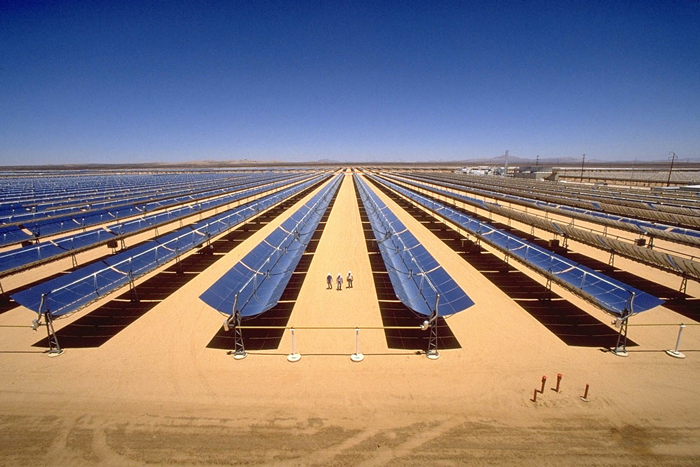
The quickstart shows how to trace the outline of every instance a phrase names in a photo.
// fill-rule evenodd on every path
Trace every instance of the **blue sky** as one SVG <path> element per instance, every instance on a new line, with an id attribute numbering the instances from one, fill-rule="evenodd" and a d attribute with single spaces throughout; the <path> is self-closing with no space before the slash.
<path id="1" fill-rule="evenodd" d="M 700 1 L 443 2 L 296 2 L 24 1 L 0 1 L 0 165 L 57 163 L 168 162 L 245 159 L 297 162 L 324 159 L 351 161 L 411 161 L 454 160 L 502 155 L 506 149 L 519 157 L 569 157 L 608 160 L 665 160 L 673 150 L 681 160 L 700 158 Z"/>

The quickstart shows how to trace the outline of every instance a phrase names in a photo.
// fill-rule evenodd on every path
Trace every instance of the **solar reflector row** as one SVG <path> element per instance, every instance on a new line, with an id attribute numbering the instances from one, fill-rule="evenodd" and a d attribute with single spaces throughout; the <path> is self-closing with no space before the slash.
<path id="1" fill-rule="evenodd" d="M 20 206 L 29 207 L 54 204 L 59 206 L 69 201 L 78 202 L 105 197 L 130 191 L 137 193 L 142 190 L 171 186 L 180 187 L 213 184 L 228 180 L 243 179 L 251 174 L 210 172 L 202 173 L 187 173 L 156 172 L 147 174 L 133 173 L 109 174 L 75 174 L 59 176 L 41 177 L 32 175 L 23 178 L 22 176 L 10 177 L 0 180 L 0 191 L 4 194 L 3 201 L 0 205 L 0 212 L 13 203 Z M 67 198 L 60 198 L 61 193 L 70 194 Z"/>
<path id="2" fill-rule="evenodd" d="M 671 184 L 675 186 L 682 185 L 689 185 L 698 184 L 700 179 L 700 170 L 696 169 L 681 168 L 675 169 L 669 174 L 669 168 L 656 167 L 658 168 L 641 167 L 627 168 L 597 168 L 589 167 L 584 172 L 584 179 L 589 182 L 600 181 L 606 183 L 617 183 L 615 182 L 627 183 L 631 182 L 638 185 L 649 185 L 653 183 L 667 186 Z M 557 169 L 560 177 L 580 181 L 581 177 L 581 169 L 561 167 Z M 674 195 L 683 195 L 674 189 L 665 191 L 664 197 L 670 197 Z"/>
<path id="3" fill-rule="evenodd" d="M 405 179 L 389 175 L 383 175 L 388 179 L 449 197 L 531 226 L 611 252 L 682 276 L 700 279 L 700 264 L 690 259 L 656 251 L 651 249 L 583 230 L 567 224 L 536 216 L 512 209 L 496 203 L 484 201 L 413 180 Z"/>
<path id="4" fill-rule="evenodd" d="M 28 233 L 18 226 L 0 226 L 0 247 L 3 246 L 29 241 L 35 237 Z"/>
<path id="5" fill-rule="evenodd" d="M 203 190 L 233 181 L 245 180 L 247 176 L 239 175 L 229 175 L 222 178 L 220 174 L 194 175 L 161 174 L 148 176 L 138 175 L 125 175 L 118 177 L 111 176 L 112 183 L 106 183 L 106 176 L 92 176 L 60 177 L 51 189 L 38 192 L 30 186 L 21 188 L 19 193 L 13 194 L 7 186 L 1 188 L 2 200 L 0 204 L 0 220 L 7 222 L 8 218 L 21 221 L 27 217 L 20 217 L 44 212 L 48 215 L 57 215 L 73 212 L 86 206 L 100 207 L 100 202 L 110 202 L 131 197 L 135 198 L 145 195 L 151 200 L 159 193 L 178 192 L 184 190 Z M 21 184 L 23 180 L 9 179 L 6 184 L 12 183 Z"/>
<path id="6" fill-rule="evenodd" d="M 438 181 L 421 177 L 410 177 L 415 179 L 426 180 L 432 183 L 438 183 L 442 186 L 464 191 L 499 200 L 532 207 L 541 210 L 564 215 L 636 233 L 692 246 L 700 246 L 700 231 L 686 228 L 663 224 L 617 215 L 582 209 L 570 206 L 535 200 L 529 197 L 501 193 L 497 191 L 475 188 L 443 181 Z"/>
<path id="7" fill-rule="evenodd" d="M 84 228 L 131 217 L 137 216 L 160 209 L 200 200 L 230 192 L 230 188 L 219 188 L 200 193 L 176 196 L 147 203 L 140 206 L 130 205 L 123 205 L 107 210 L 101 210 L 93 211 L 83 214 L 79 217 L 71 216 L 61 216 L 47 219 L 37 222 L 27 223 L 21 226 L 7 227 L 7 237 L 0 240 L 10 242 L 14 239 L 21 238 L 25 241 L 63 233 L 78 229 Z M 275 180 L 293 178 L 292 174 L 267 178 L 258 178 L 252 182 L 235 184 L 235 190 L 240 190 L 248 187 L 271 182 Z M 25 230 L 33 231 L 33 235 L 29 236 Z M 0 243 L 0 246 L 6 246 L 13 243 Z M 29 238 L 24 237 L 15 232 L 20 232 Z M 117 231 L 117 234 L 128 233 Z M 131 230 L 139 230 L 136 226 Z M 118 231 L 120 227 L 115 227 Z"/>
<path id="8" fill-rule="evenodd" d="M 437 310 L 438 316 L 447 316 L 461 311 L 475 304 L 445 270 L 375 193 L 369 188 L 364 180 L 357 175 L 353 175 L 358 190 L 396 295 L 408 308 L 421 315 L 430 316 Z"/>
<path id="9" fill-rule="evenodd" d="M 613 315 L 624 318 L 634 313 L 646 311 L 663 303 L 661 299 L 570 260 L 548 250 L 526 241 L 515 235 L 495 228 L 489 224 L 478 220 L 441 203 L 385 179 L 372 178 L 452 222 L 483 241 L 517 259 L 540 273 L 595 304 L 605 311 Z"/>
<path id="10" fill-rule="evenodd" d="M 539 181 L 516 178 L 500 178 L 492 182 L 497 185 L 504 188 L 514 188 L 522 190 L 535 190 L 539 193 L 565 197 L 569 199 L 579 201 L 584 199 L 601 209 L 605 202 L 641 209 L 664 211 L 676 214 L 683 214 L 700 216 L 700 198 L 690 198 L 686 193 L 679 196 L 677 192 L 666 191 L 653 194 L 647 191 L 615 188 L 601 185 L 594 186 L 567 184 L 543 183 Z M 473 176 L 462 176 L 457 174 L 443 175 L 443 177 L 459 180 L 470 180 Z"/>
<path id="11" fill-rule="evenodd" d="M 606 237 L 577 229 L 570 226 L 560 225 L 560 228 L 564 234 L 574 239 L 628 258 L 672 272 L 681 276 L 700 280 L 700 263 L 691 259 L 678 256 L 639 246 L 610 237 Z"/>
<path id="12" fill-rule="evenodd" d="M 82 307 L 128 283 L 134 279 L 155 269 L 162 264 L 205 243 L 208 239 L 225 232 L 264 210 L 328 177 L 321 175 L 303 183 L 264 197 L 213 217 L 193 224 L 155 239 L 128 249 L 118 254 L 16 293 L 11 296 L 17 303 L 40 314 L 49 313 L 55 318 L 77 311 Z"/>
<path id="13" fill-rule="evenodd" d="M 313 234 L 344 177 L 340 174 L 295 212 L 201 295 L 200 299 L 223 314 L 234 315 L 234 309 L 243 317 L 256 316 L 274 307 L 282 295 Z"/>
<path id="14" fill-rule="evenodd" d="M 79 202 L 75 201 L 63 201 L 69 206 L 58 209 L 46 210 L 36 209 L 0 218 L 3 223 L 21 224 L 27 229 L 32 230 L 46 224 L 73 219 L 80 219 L 107 213 L 117 218 L 133 215 L 128 210 L 135 212 L 147 212 L 162 207 L 163 203 L 167 206 L 174 204 L 173 200 L 183 199 L 175 202 L 185 202 L 188 197 L 194 197 L 199 198 L 213 195 L 218 191 L 226 191 L 251 180 L 251 176 L 232 180 L 223 180 L 216 183 L 208 182 L 204 185 L 199 183 L 182 186 L 175 184 L 170 184 L 140 188 L 138 194 L 132 189 L 118 193 L 112 193 L 98 201 L 81 198 Z M 72 196 L 66 192 L 65 197 Z M 257 180 L 263 176 L 257 176 Z"/>
<path id="15" fill-rule="evenodd" d="M 13 272 L 53 258 L 61 257 L 72 252 L 102 244 L 112 239 L 117 239 L 129 234 L 133 234 L 202 212 L 234 202 L 241 199 L 296 182 L 309 177 L 301 175 L 271 184 L 266 184 L 261 186 L 257 183 L 250 183 L 241 186 L 242 190 L 231 194 L 191 205 L 184 206 L 148 216 L 144 216 L 121 223 L 108 225 L 105 229 L 101 228 L 59 239 L 34 244 L 0 253 L 0 274 L 8 274 Z M 244 189 L 251 185 L 256 188 Z"/>
<path id="16" fill-rule="evenodd" d="M 677 226 L 679 228 L 687 228 L 694 229 L 700 227 L 700 217 L 696 215 L 686 215 L 670 212 L 663 212 L 653 209 L 642 209 L 613 204 L 588 201 L 557 195 L 540 194 L 541 188 L 537 186 L 527 187 L 510 186 L 508 182 L 503 182 L 504 178 L 492 177 L 478 177 L 460 178 L 430 175 L 429 179 L 444 181 L 448 180 L 475 192 L 480 189 L 487 191 L 500 193 L 504 196 L 515 199 L 524 197 L 528 199 L 562 207 L 568 209 L 600 216 L 621 217 L 634 217 L 645 220 L 647 224 L 660 223 L 665 223 Z"/>

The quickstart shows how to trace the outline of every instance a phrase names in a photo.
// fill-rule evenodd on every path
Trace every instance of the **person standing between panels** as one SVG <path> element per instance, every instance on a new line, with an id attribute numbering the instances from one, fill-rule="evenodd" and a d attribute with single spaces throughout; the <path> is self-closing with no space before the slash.
<path id="1" fill-rule="evenodd" d="M 337 278 L 337 290 L 342 290 L 342 288 L 343 278 L 341 273 L 338 273 Z"/>
<path id="2" fill-rule="evenodd" d="M 347 280 L 347 288 L 352 288 L 353 286 L 353 276 L 351 272 L 352 271 L 348 271 Z"/>
<path id="3" fill-rule="evenodd" d="M 332 289 L 332 276 L 330 272 L 329 272 L 327 276 L 327 289 Z"/>

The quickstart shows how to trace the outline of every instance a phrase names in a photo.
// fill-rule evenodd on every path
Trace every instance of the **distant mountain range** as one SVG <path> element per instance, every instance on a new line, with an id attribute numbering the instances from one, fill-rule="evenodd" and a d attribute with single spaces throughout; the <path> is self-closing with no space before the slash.
<path id="1" fill-rule="evenodd" d="M 234 168 L 301 166 L 330 166 L 371 165 L 407 167 L 405 166 L 445 166 L 450 167 L 473 166 L 503 166 L 505 162 L 505 155 L 493 157 L 475 158 L 459 160 L 442 160 L 436 159 L 418 162 L 405 162 L 374 160 L 355 161 L 339 160 L 325 158 L 313 161 L 295 162 L 276 160 L 267 160 L 263 161 L 246 159 L 230 160 L 198 160 L 183 162 L 162 162 L 111 164 L 90 163 L 84 164 L 65 164 L 22 166 L 4 166 L 5 170 L 68 170 L 91 169 L 113 170 L 128 169 L 133 170 L 154 168 L 158 169 L 209 168 L 225 167 Z M 528 158 L 508 155 L 508 167 L 522 166 L 559 167 L 581 167 L 582 158 L 570 157 Z M 666 159 L 660 159 L 656 161 L 642 160 L 620 160 L 614 161 L 586 158 L 584 167 L 657 167 L 666 169 L 671 162 Z M 700 158 L 684 158 L 675 161 L 676 168 L 700 168 Z"/>
<path id="2" fill-rule="evenodd" d="M 538 163 L 540 165 L 562 165 L 581 164 L 581 158 L 568 157 L 552 158 L 539 158 L 539 161 L 535 158 L 526 158 L 510 155 L 508 155 L 508 165 L 526 165 Z M 506 159 L 504 155 L 490 158 L 467 159 L 464 161 L 472 163 L 479 162 L 484 163 L 487 165 L 503 165 Z M 595 159 L 587 159 L 585 163 L 600 163 L 605 162 Z"/>

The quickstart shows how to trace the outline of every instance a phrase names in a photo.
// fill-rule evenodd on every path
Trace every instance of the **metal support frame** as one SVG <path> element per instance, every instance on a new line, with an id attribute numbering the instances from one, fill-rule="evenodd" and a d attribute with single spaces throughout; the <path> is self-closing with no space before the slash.
<path id="1" fill-rule="evenodd" d="M 38 313 L 39 317 L 32 322 L 32 329 L 36 330 L 41 324 L 42 317 L 44 319 L 44 323 L 46 327 L 49 347 L 48 354 L 49 357 L 56 357 L 61 355 L 65 352 L 61 348 L 57 338 L 53 324 L 53 318 L 48 307 L 47 298 L 47 293 L 42 294 L 42 295 Z"/>
<path id="2" fill-rule="evenodd" d="M 175 264 L 176 268 L 176 274 L 181 276 L 184 272 L 182 265 L 179 247 L 177 247 L 176 250 Z"/>
<path id="3" fill-rule="evenodd" d="M 649 236 L 649 241 L 647 245 L 647 248 L 651 250 L 652 248 L 653 250 L 654 238 L 654 237 L 650 235 Z"/>
<path id="4" fill-rule="evenodd" d="M 614 250 L 610 250 L 610 255 L 608 263 L 608 265 L 614 267 L 614 264 L 615 254 Z"/>
<path id="5" fill-rule="evenodd" d="M 426 353 L 426 357 L 430 359 L 434 360 L 439 358 L 438 347 L 438 306 L 440 295 L 438 294 L 436 298 L 436 302 L 435 307 L 430 319 L 426 324 L 424 321 L 424 326 L 427 324 L 429 332 L 429 342 L 428 349 Z"/>
<path id="6" fill-rule="evenodd" d="M 430 359 L 439 359 L 438 344 L 437 315 L 437 311 L 434 312 L 434 317 L 431 318 L 429 322 L 429 342 L 428 349 L 426 353 L 426 357 Z"/>
<path id="7" fill-rule="evenodd" d="M 138 303 L 139 301 L 136 290 L 135 282 L 134 281 L 134 277 L 131 270 L 130 270 L 128 274 L 129 281 L 130 297 L 130 302 L 134 303 Z"/>
<path id="8" fill-rule="evenodd" d="M 247 355 L 244 346 L 244 344 L 241 327 L 241 319 L 240 312 L 236 311 L 234 315 L 234 351 L 233 353 L 234 359 L 244 359 Z"/>
<path id="9" fill-rule="evenodd" d="M 687 294 L 687 287 L 688 279 L 687 275 L 683 274 L 679 290 L 680 292 L 681 293 L 685 295 Z"/>
<path id="10" fill-rule="evenodd" d="M 628 355 L 626 348 L 628 328 L 628 319 L 633 313 L 633 304 L 635 296 L 635 292 L 631 292 L 626 312 L 621 316 L 615 320 L 615 326 L 620 328 L 618 335 L 617 343 L 615 348 L 612 352 L 614 355 L 622 357 L 627 357 Z"/>
<path id="11" fill-rule="evenodd" d="M 551 302 L 552 298 L 552 286 L 551 269 L 546 277 L 546 282 L 545 287 L 548 293 L 546 298 L 542 300 L 547 301 Z"/>
<path id="12" fill-rule="evenodd" d="M 229 352 L 236 360 L 244 359 L 247 355 L 244 346 L 241 325 L 241 318 L 240 311 L 237 309 L 238 293 L 235 294 L 232 311 L 232 315 L 225 320 L 223 326 L 225 331 L 229 331 L 231 325 L 233 326 L 234 338 L 234 350 Z"/>
<path id="13" fill-rule="evenodd" d="M 54 329 L 52 316 L 50 312 L 46 311 L 44 314 L 44 316 L 47 332 L 49 347 L 48 353 L 49 357 L 54 357 L 62 355 L 64 351 L 60 346 Z"/>
<path id="14" fill-rule="evenodd" d="M 71 253 L 72 267 L 74 268 L 78 266 L 77 258 L 75 253 Z"/>
<path id="15" fill-rule="evenodd" d="M 208 229 L 209 226 L 207 224 L 206 239 L 202 248 L 203 249 L 205 254 L 209 255 L 213 254 L 213 248 L 211 244 L 211 234 Z"/>
<path id="16" fill-rule="evenodd" d="M 628 355 L 626 348 L 628 328 L 628 316 L 623 318 L 618 318 L 615 322 L 616 326 L 619 326 L 619 330 L 617 342 L 616 347 L 612 351 L 612 353 L 618 356 L 623 357 L 627 357 Z"/>

